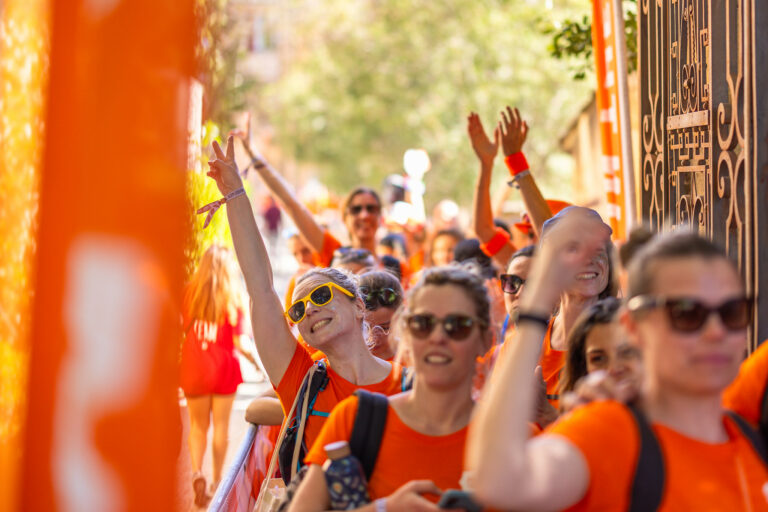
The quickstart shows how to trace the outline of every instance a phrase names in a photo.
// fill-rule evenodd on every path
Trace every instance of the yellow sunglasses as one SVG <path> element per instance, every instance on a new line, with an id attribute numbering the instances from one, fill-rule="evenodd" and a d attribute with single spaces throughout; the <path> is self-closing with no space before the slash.
<path id="1" fill-rule="evenodd" d="M 329 282 L 318 286 L 311 291 L 304 297 L 296 301 L 286 310 L 285 314 L 292 322 L 297 323 L 301 322 L 304 318 L 306 313 L 306 302 L 309 301 L 318 306 L 323 306 L 329 303 L 333 298 L 333 290 L 334 288 L 346 295 L 350 297 L 355 297 L 352 293 L 333 282 Z"/>

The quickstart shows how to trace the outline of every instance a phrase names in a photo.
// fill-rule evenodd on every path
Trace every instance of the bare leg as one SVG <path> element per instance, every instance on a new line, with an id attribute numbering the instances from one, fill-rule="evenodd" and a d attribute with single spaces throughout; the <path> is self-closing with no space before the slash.
<path id="1" fill-rule="evenodd" d="M 196 473 L 201 470 L 203 458 L 206 450 L 207 440 L 207 432 L 209 427 L 212 404 L 212 395 L 204 395 L 195 397 L 187 397 L 187 405 L 190 418 L 190 430 L 188 440 L 190 455 L 193 469 Z"/>
<path id="2" fill-rule="evenodd" d="M 222 468 L 226 454 L 228 442 L 228 432 L 230 415 L 235 395 L 214 395 L 212 403 L 214 431 L 213 432 L 213 482 L 214 488 L 217 487 L 221 478 Z"/>

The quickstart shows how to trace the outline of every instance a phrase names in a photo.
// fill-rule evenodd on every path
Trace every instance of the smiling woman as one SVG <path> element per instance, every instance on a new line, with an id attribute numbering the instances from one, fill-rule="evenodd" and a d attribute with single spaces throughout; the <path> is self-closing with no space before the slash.
<path id="1" fill-rule="evenodd" d="M 322 363 L 327 372 L 328 381 L 323 390 L 316 395 L 304 426 L 303 443 L 308 447 L 314 441 L 332 407 L 359 388 L 391 395 L 401 390 L 401 367 L 375 357 L 368 350 L 363 334 L 364 304 L 353 278 L 339 269 L 317 268 L 306 273 L 298 280 L 293 293 L 291 306 L 284 312 L 279 298 L 274 291 L 271 266 L 265 246 L 253 216 L 251 205 L 244 193 L 227 201 L 227 214 L 232 233 L 234 245 L 251 300 L 251 316 L 255 341 L 262 363 L 276 391 L 285 412 L 290 410 L 299 393 L 306 375 L 317 364 L 297 341 L 283 317 L 294 321 L 305 343 L 327 355 Z M 234 158 L 233 138 L 229 137 L 226 153 L 214 142 L 215 160 L 209 162 L 211 169 L 209 175 L 215 179 L 222 194 L 226 196 L 242 189 L 242 182 Z"/>
<path id="2" fill-rule="evenodd" d="M 387 418 L 381 440 L 381 447 L 369 479 L 369 495 L 378 502 L 376 510 L 415 510 L 437 500 L 445 489 L 459 489 L 463 473 L 463 456 L 468 427 L 473 408 L 472 390 L 477 358 L 489 348 L 493 337 L 488 328 L 490 320 L 490 306 L 483 282 L 465 270 L 449 267 L 427 269 L 420 281 L 410 291 L 406 308 L 399 311 L 393 319 L 393 326 L 400 334 L 401 342 L 407 345 L 413 359 L 413 389 L 388 399 Z M 324 449 L 329 443 L 350 440 L 358 409 L 358 397 L 349 397 L 334 409 L 307 457 L 310 468 L 292 503 L 291 511 L 328 510 L 329 496 L 321 466 L 326 460 Z"/>

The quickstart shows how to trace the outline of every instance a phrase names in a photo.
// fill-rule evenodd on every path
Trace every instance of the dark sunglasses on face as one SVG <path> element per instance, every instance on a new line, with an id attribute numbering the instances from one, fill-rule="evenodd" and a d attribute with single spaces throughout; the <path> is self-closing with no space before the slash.
<path id="1" fill-rule="evenodd" d="M 285 314 L 289 319 L 295 323 L 299 323 L 305 318 L 306 312 L 306 301 L 311 302 L 317 306 L 323 306 L 329 303 L 333 298 L 333 288 L 337 289 L 349 297 L 354 297 L 352 293 L 333 282 L 329 282 L 318 286 L 311 291 L 304 297 L 294 302 L 288 309 Z"/>
<path id="2" fill-rule="evenodd" d="M 715 307 L 707 306 L 697 299 L 687 298 L 674 298 L 643 296 L 636 296 L 629 300 L 627 306 L 630 311 L 635 312 L 656 308 L 663 308 L 666 313 L 670 326 L 679 332 L 692 333 L 701 329 L 705 324 L 711 314 L 717 313 L 723 325 L 730 331 L 738 331 L 746 329 L 752 318 L 752 309 L 753 299 L 746 297 L 741 297 L 728 300 Z"/>
<path id="3" fill-rule="evenodd" d="M 500 277 L 501 285 L 503 292 L 510 294 L 517 294 L 525 283 L 525 279 L 522 278 L 514 274 L 501 274 Z"/>
<path id="4" fill-rule="evenodd" d="M 422 339 L 427 338 L 438 324 L 442 325 L 443 329 L 448 337 L 453 340 L 462 340 L 467 338 L 476 324 L 483 325 L 483 322 L 467 315 L 455 314 L 450 314 L 445 317 L 440 319 L 431 314 L 413 314 L 408 317 L 406 322 L 409 332 L 416 338 Z"/>
<path id="5" fill-rule="evenodd" d="M 390 307 L 394 305 L 398 298 L 398 295 L 396 291 L 390 288 L 384 288 L 373 290 L 366 287 L 361 287 L 360 289 L 365 305 L 366 309 L 371 311 L 376 310 L 379 306 Z"/>
<path id="6" fill-rule="evenodd" d="M 380 206 L 373 204 L 368 204 L 364 205 L 352 205 L 348 207 L 348 212 L 355 216 L 359 215 L 364 209 L 370 214 L 378 214 L 380 210 Z"/>

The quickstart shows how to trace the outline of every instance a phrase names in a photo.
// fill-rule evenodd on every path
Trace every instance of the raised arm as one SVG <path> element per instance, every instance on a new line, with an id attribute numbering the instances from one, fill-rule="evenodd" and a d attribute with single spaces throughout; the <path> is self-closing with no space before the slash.
<path id="1" fill-rule="evenodd" d="M 292 219 L 302 237 L 314 252 L 321 252 L 324 238 L 324 231 L 312 214 L 296 196 L 282 176 L 262 157 L 256 154 L 250 146 L 246 136 L 238 134 L 245 150 L 253 162 L 253 166 L 268 188 L 276 198 L 281 207 Z"/>
<path id="2" fill-rule="evenodd" d="M 536 366 L 549 317 L 562 291 L 568 287 L 579 270 L 605 245 L 610 231 L 601 223 L 578 212 L 563 219 L 553 227 L 536 259 L 520 303 L 520 318 L 515 339 L 501 355 L 485 393 L 478 406 L 470 431 L 467 450 L 467 464 L 473 475 L 473 488 L 480 500 L 496 508 L 522 510 L 560 510 L 575 504 L 585 493 L 589 483 L 589 470 L 585 460 L 577 448 L 563 438 L 545 434 L 529 440 L 528 423 L 535 408 L 537 382 L 532 369 Z M 524 315 L 530 315 L 541 318 L 533 321 Z"/>
<path id="3" fill-rule="evenodd" d="M 493 239 L 496 234 L 496 228 L 494 223 L 490 193 L 490 189 L 493 165 L 498 150 L 500 133 L 497 128 L 494 132 L 494 142 L 492 143 L 486 134 L 478 114 L 472 112 L 468 117 L 468 134 L 474 150 L 480 162 L 480 170 L 474 191 L 473 208 L 473 230 L 482 243 L 486 243 Z M 511 243 L 505 243 L 502 248 L 492 256 L 502 267 L 506 267 L 508 261 L 515 249 Z"/>
<path id="4" fill-rule="evenodd" d="M 245 193 L 227 201 L 226 206 L 228 219 L 237 256 L 251 301 L 251 318 L 257 349 L 263 365 L 272 383 L 277 386 L 285 372 L 296 348 L 297 342 L 284 319 L 281 302 L 273 287 L 273 277 L 269 257 L 255 220 L 250 201 Z M 217 142 L 213 141 L 213 149 L 216 157 L 213 161 L 209 161 L 210 171 L 208 175 L 214 179 L 221 193 L 225 196 L 243 187 L 234 157 L 234 147 L 233 136 L 228 137 L 226 153 L 223 152 Z"/>
<path id="5" fill-rule="evenodd" d="M 532 175 L 528 172 L 514 179 L 520 191 L 527 212 L 530 217 L 533 228 L 537 236 L 540 236 L 543 223 L 552 216 L 551 211 Z M 528 129 L 527 122 L 522 119 L 517 108 L 513 109 L 507 106 L 505 111 L 501 111 L 501 120 L 498 128 L 501 134 L 501 143 L 505 158 L 520 153 L 527 137 Z"/>

